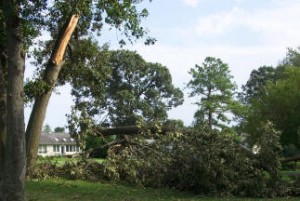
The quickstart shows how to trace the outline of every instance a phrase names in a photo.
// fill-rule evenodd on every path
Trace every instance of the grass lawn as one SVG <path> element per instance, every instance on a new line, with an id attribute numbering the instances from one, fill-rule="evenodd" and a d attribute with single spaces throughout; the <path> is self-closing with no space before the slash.
<path id="1" fill-rule="evenodd" d="M 71 200 L 84 201 L 209 201 L 224 200 L 243 201 L 282 200 L 300 200 L 300 198 L 287 198 L 265 199 L 230 198 L 218 198 L 200 197 L 189 193 L 181 192 L 173 190 L 161 189 L 145 189 L 122 185 L 113 184 L 109 183 L 95 183 L 82 181 L 78 181 L 58 179 L 50 179 L 52 180 L 36 181 L 26 181 L 26 192 L 28 201 L 67 201 Z"/>

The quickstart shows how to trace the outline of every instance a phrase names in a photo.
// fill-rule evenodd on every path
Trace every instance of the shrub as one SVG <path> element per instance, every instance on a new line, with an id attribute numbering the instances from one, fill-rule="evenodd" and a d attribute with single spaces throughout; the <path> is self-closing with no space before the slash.
<path id="1" fill-rule="evenodd" d="M 47 179 L 55 177 L 57 177 L 57 163 L 52 161 L 52 158 L 39 158 L 37 162 L 37 163 L 33 169 L 33 170 L 31 173 L 31 175 L 27 175 L 27 177 L 40 180 Z"/>

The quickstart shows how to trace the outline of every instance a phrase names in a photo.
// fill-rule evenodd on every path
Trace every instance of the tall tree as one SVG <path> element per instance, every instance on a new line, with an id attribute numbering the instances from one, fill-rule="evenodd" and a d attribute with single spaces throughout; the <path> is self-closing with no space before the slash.
<path id="1" fill-rule="evenodd" d="M 4 99 L 2 99 L 1 106 L 7 108 L 1 108 L 1 111 L 5 111 L 5 113 L 0 115 L 6 115 L 6 122 L 3 118 L 1 123 L 6 124 L 5 130 L 1 130 L 1 149 L 2 159 L 0 180 L 0 201 L 12 200 L 19 201 L 25 200 L 25 191 L 24 187 L 25 183 L 25 169 L 26 165 L 25 150 L 25 136 L 23 94 L 23 81 L 25 65 L 25 54 L 23 46 L 23 33 L 20 13 L 18 13 L 20 6 L 16 1 L 1 1 L 1 11 L 3 14 L 4 21 L 1 20 L 5 25 L 6 38 L 5 45 L 1 44 L 7 51 L 7 85 L 4 80 L 5 76 L 5 73 L 4 75 L 6 64 L 2 62 L 6 59 L 1 56 L 1 87 L 4 92 L 1 98 L 5 98 L 5 90 L 7 93 L 6 100 L 7 106 Z M 3 49 L 1 49 L 1 53 L 3 53 Z"/>
<path id="2" fill-rule="evenodd" d="M 286 56 L 275 68 L 267 66 L 263 66 L 257 69 L 252 71 L 249 79 L 243 87 L 243 97 L 244 103 L 246 103 L 248 107 L 248 111 L 240 125 L 242 132 L 249 134 L 248 142 L 252 145 L 255 144 L 260 136 L 257 130 L 258 125 L 269 120 L 274 124 L 275 128 L 282 131 L 281 142 L 285 147 L 290 145 L 295 146 L 299 146 L 297 130 L 298 129 L 297 116 L 297 100 L 297 85 L 298 87 L 297 78 L 293 75 L 298 75 L 297 69 L 300 67 L 300 58 L 299 49 L 288 49 Z"/>
<path id="3" fill-rule="evenodd" d="M 7 47 L 6 36 L 5 23 L 3 14 L 2 9 L 3 11 L 3 6 L 1 3 L 0 24 L 1 22 L 0 31 L 0 82 L 0 178 L 2 178 L 1 172 L 2 173 L 3 172 L 4 156 L 6 132 L 7 123 L 6 125 L 7 100 L 6 91 L 7 91 L 6 86 L 7 88 L 7 50 L 6 45 Z"/>
<path id="4" fill-rule="evenodd" d="M 161 121 L 166 120 L 168 110 L 183 103 L 183 94 L 180 89 L 174 87 L 168 68 L 158 63 L 153 63 L 145 62 L 143 58 L 135 52 L 127 51 L 113 51 L 110 62 L 112 69 L 111 77 L 107 81 L 107 91 L 106 91 L 108 103 L 108 113 L 110 121 L 113 126 L 135 125 L 136 121 L 141 118 L 147 122 L 156 121 Z"/>
<path id="5" fill-rule="evenodd" d="M 32 44 L 33 38 L 39 35 L 44 23 L 41 10 L 46 7 L 46 1 L 41 0 L 13 1 L 15 0 L 5 1 L 0 1 L 0 91 L 0 149 L 0 200 L 25 200 L 24 194 L 25 158 L 24 124 L 23 101 L 23 87 L 24 63 L 25 53 Z"/>
<path id="6" fill-rule="evenodd" d="M 43 77 L 42 79 L 46 87 L 43 93 L 36 97 L 32 112 L 28 123 L 26 131 L 26 148 L 28 166 L 29 172 L 35 162 L 38 148 L 39 138 L 41 133 L 44 120 L 45 119 L 46 111 L 52 92 L 54 88 L 60 71 L 63 65 L 63 57 L 68 43 L 70 39 L 77 24 L 79 17 L 77 14 L 72 14 L 68 19 L 61 30 L 57 39 Z"/>
<path id="7" fill-rule="evenodd" d="M 294 145 L 299 148 L 300 146 L 299 138 L 300 114 L 299 116 L 300 106 L 299 101 L 300 97 L 299 93 L 300 79 L 300 69 L 296 67 L 286 67 L 283 74 L 283 78 L 278 80 L 274 83 L 275 82 L 269 82 L 265 85 L 264 90 L 265 93 L 261 95 L 259 101 L 252 101 L 249 113 L 245 120 L 246 120 L 243 125 L 245 130 L 243 130 L 251 135 L 250 139 L 251 144 L 254 144 L 260 136 L 256 134 L 258 134 L 257 129 L 257 125 L 261 122 L 269 120 L 273 122 L 276 129 L 282 131 L 280 143 L 284 146 Z"/>
<path id="8" fill-rule="evenodd" d="M 40 78 L 36 81 L 43 87 L 36 96 L 33 108 L 26 131 L 27 151 L 28 173 L 31 170 L 36 160 L 38 146 L 39 136 L 41 132 L 47 106 L 53 90 L 57 83 L 61 69 L 68 59 L 72 62 L 71 58 L 65 57 L 65 51 L 71 39 L 71 44 L 85 39 L 92 36 L 94 32 L 101 33 L 104 24 L 110 27 L 114 27 L 123 34 L 132 43 L 134 39 L 143 37 L 147 32 L 140 24 L 142 18 L 147 17 L 148 13 L 146 9 L 139 11 L 136 5 L 143 1 L 110 1 L 102 0 L 94 1 L 90 0 L 86 1 L 74 0 L 71 1 L 55 1 L 51 7 L 47 11 L 49 20 L 46 29 L 51 32 L 52 41 L 57 41 L 53 44 L 50 42 L 45 45 L 45 51 L 38 53 L 39 58 L 43 58 L 36 63 L 44 63 L 44 67 L 41 71 Z M 148 38 L 145 43 L 151 43 L 154 41 Z M 119 43 L 124 44 L 125 40 L 122 39 Z"/>
<path id="9" fill-rule="evenodd" d="M 192 77 L 192 78 L 186 86 L 191 89 L 190 97 L 200 96 L 201 100 L 195 104 L 199 105 L 199 110 L 194 114 L 195 120 L 195 125 L 208 124 L 209 128 L 216 127 L 224 127 L 224 123 L 228 123 L 230 121 L 225 114 L 227 112 L 238 112 L 239 105 L 234 99 L 234 93 L 237 86 L 231 81 L 232 77 L 230 74 L 229 68 L 227 64 L 223 63 L 220 59 L 212 57 L 206 57 L 204 61 L 201 66 L 197 65 L 189 71 Z"/>
<path id="10" fill-rule="evenodd" d="M 124 50 L 119 51 L 110 51 L 110 56 L 107 64 L 109 73 L 104 81 L 105 86 L 95 85 L 95 81 L 89 77 L 85 77 L 81 76 L 82 82 L 86 84 L 84 88 L 83 85 L 74 86 L 73 90 L 73 94 L 76 98 L 76 108 L 87 112 L 92 117 L 103 113 L 107 114 L 106 124 L 114 127 L 130 125 L 135 125 L 138 120 L 143 120 L 147 122 L 164 121 L 167 119 L 167 111 L 172 108 L 182 104 L 183 100 L 183 94 L 179 88 L 174 87 L 171 76 L 168 69 L 160 64 L 147 62 L 139 55 L 135 52 Z M 101 68 L 93 74 L 101 74 L 102 70 Z"/>

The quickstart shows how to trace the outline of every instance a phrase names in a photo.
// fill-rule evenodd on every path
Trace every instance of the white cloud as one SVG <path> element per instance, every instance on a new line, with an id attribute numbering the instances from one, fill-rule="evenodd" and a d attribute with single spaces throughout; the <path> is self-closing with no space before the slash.
<path id="1" fill-rule="evenodd" d="M 245 9 L 235 7 L 230 10 L 216 13 L 203 17 L 199 18 L 198 23 L 196 27 L 196 31 L 199 36 L 208 38 L 212 36 L 219 36 L 224 35 L 232 31 L 236 28 L 241 27 L 257 33 L 257 36 L 259 36 L 265 44 L 280 44 L 285 46 L 289 46 L 294 45 L 296 40 L 300 46 L 300 23 L 297 21 L 300 17 L 299 9 L 300 11 L 300 1 L 294 1 L 289 4 L 276 4 L 277 6 L 272 8 L 266 9 L 247 10 Z M 241 37 L 243 35 L 241 32 Z"/>
<path id="2" fill-rule="evenodd" d="M 227 31 L 228 31 L 235 26 L 238 22 L 236 17 L 242 14 L 240 10 L 236 8 L 234 8 L 228 12 L 218 12 L 220 13 L 210 15 L 206 17 L 202 18 L 199 19 L 198 24 L 196 30 L 199 35 L 204 36 L 218 35 L 222 34 Z"/>
<path id="3" fill-rule="evenodd" d="M 192 7 L 196 7 L 198 5 L 199 1 L 200 0 L 183 0 L 183 3 L 187 5 Z"/>
<path id="4" fill-rule="evenodd" d="M 296 1 L 292 4 L 287 4 L 272 10 L 259 10 L 252 14 L 248 13 L 248 15 L 244 23 L 247 27 L 260 33 L 264 39 L 266 43 L 273 44 L 279 44 L 287 46 L 296 45 L 300 45 L 300 41 L 299 37 L 300 33 L 300 26 L 299 22 L 300 15 L 299 11 L 300 7 L 300 2 Z M 295 44 L 296 41 L 299 44 Z"/>

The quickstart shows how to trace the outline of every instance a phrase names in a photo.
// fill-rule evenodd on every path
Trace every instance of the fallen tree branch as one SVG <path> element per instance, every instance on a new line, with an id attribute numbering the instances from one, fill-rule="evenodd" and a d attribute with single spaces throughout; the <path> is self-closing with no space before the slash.
<path id="1" fill-rule="evenodd" d="M 99 127 L 95 129 L 95 132 L 97 136 L 105 136 L 103 137 L 114 135 L 137 135 L 149 132 L 152 134 L 158 133 L 161 134 L 165 134 L 168 132 L 180 132 L 184 133 L 184 130 L 182 129 L 176 129 L 168 127 L 163 127 L 160 129 L 159 129 L 155 126 L 151 126 L 145 129 L 137 127 L 138 126 L 123 126 L 125 127 L 109 128 L 101 128 Z"/>
<path id="2" fill-rule="evenodd" d="M 296 155 L 296 156 L 285 158 L 280 160 L 281 163 L 285 163 L 293 161 L 295 161 L 295 162 L 300 160 L 300 155 Z"/>

